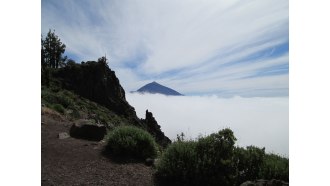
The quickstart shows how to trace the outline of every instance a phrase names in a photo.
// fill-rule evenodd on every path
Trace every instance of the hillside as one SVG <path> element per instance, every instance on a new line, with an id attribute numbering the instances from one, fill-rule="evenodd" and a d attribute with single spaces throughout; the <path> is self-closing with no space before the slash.
<path id="1" fill-rule="evenodd" d="M 168 87 L 162 85 L 154 81 L 154 82 L 147 84 L 137 90 L 136 92 L 143 93 L 160 94 L 171 96 L 182 96 L 182 94 Z"/>
<path id="2" fill-rule="evenodd" d="M 151 112 L 147 111 L 145 119 L 139 119 L 136 115 L 134 108 L 126 101 L 125 92 L 114 72 L 106 64 L 93 61 L 80 64 L 70 63 L 66 67 L 55 69 L 47 69 L 46 73 L 42 73 L 41 110 L 41 119 L 42 123 L 41 130 L 41 185 L 48 185 L 154 185 L 153 175 L 154 169 L 143 162 L 127 159 L 119 162 L 115 159 L 104 155 L 104 150 L 106 145 L 105 140 L 93 139 L 88 135 L 95 135 L 92 130 L 76 135 L 73 130 L 80 126 L 106 126 L 106 131 L 110 131 L 119 126 L 128 125 L 136 126 L 149 132 L 155 139 L 158 144 L 164 148 L 172 142 L 164 134 Z"/>
<path id="3" fill-rule="evenodd" d="M 91 61 L 81 64 L 70 64 L 65 67 L 57 69 L 50 69 L 50 75 L 49 82 L 43 84 L 42 95 L 42 102 L 48 106 L 56 104 L 63 107 L 64 111 L 62 112 L 74 119 L 86 119 L 91 120 L 95 123 L 104 124 L 108 129 L 120 125 L 133 125 L 144 129 L 150 132 L 161 146 L 165 147 L 171 142 L 161 130 L 155 119 L 152 123 L 145 119 L 139 119 L 136 114 L 135 109 L 126 101 L 125 92 L 114 72 L 105 64 L 100 62 Z"/>

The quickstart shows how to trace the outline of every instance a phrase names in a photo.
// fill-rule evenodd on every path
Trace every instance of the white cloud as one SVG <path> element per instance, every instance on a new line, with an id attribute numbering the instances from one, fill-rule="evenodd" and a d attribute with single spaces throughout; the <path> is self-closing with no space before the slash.
<path id="1" fill-rule="evenodd" d="M 151 111 L 160 125 L 163 132 L 172 139 L 175 139 L 177 134 L 184 132 L 188 138 L 195 138 L 200 134 L 207 135 L 229 126 L 234 132 L 234 134 L 238 140 L 237 143 L 240 146 L 255 145 L 261 147 L 266 147 L 266 151 L 277 153 L 284 155 L 289 155 L 289 124 L 288 97 L 270 98 L 243 98 L 239 97 L 229 98 L 220 98 L 216 96 L 166 96 L 155 94 L 147 94 L 143 95 L 134 93 L 136 94 L 127 94 L 127 101 L 136 109 L 137 115 L 141 118 L 145 118 L 145 109 Z"/>

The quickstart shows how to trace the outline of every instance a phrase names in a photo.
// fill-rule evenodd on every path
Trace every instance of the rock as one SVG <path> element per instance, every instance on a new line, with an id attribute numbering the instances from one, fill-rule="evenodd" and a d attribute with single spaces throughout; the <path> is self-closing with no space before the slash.
<path id="1" fill-rule="evenodd" d="M 71 126 L 70 131 L 70 136 L 76 138 L 89 140 L 94 141 L 99 141 L 103 139 L 106 133 L 106 127 L 103 125 L 82 124 L 75 124 L 75 123 Z"/>
<path id="2" fill-rule="evenodd" d="M 281 180 L 271 179 L 273 180 L 267 180 L 259 179 L 261 180 L 257 180 L 253 182 L 254 181 L 247 181 L 241 184 L 240 186 L 287 186 L 290 184 Z"/>
<path id="3" fill-rule="evenodd" d="M 147 166 L 151 166 L 154 165 L 154 159 L 150 158 L 147 158 L 145 162 L 145 163 Z"/>
<path id="4" fill-rule="evenodd" d="M 254 182 L 250 181 L 247 181 L 243 183 L 239 186 L 255 186 Z"/>
<path id="5" fill-rule="evenodd" d="M 267 180 L 259 179 L 261 180 L 256 180 L 255 183 L 256 186 L 262 186 L 269 185 Z"/>
<path id="6" fill-rule="evenodd" d="M 58 134 L 58 138 L 61 139 L 65 139 L 70 137 L 68 133 L 64 132 L 62 132 Z"/>
<path id="7" fill-rule="evenodd" d="M 171 140 L 161 131 L 161 127 L 159 126 L 157 122 L 153 116 L 153 114 L 147 110 L 146 109 L 146 114 L 145 119 L 141 119 L 141 121 L 145 123 L 147 127 L 147 131 L 155 137 L 157 143 L 164 147 L 168 146 L 171 142 Z"/>
<path id="8" fill-rule="evenodd" d="M 67 111 L 66 109 L 66 114 L 72 114 L 73 112 L 73 110 L 69 109 Z"/>

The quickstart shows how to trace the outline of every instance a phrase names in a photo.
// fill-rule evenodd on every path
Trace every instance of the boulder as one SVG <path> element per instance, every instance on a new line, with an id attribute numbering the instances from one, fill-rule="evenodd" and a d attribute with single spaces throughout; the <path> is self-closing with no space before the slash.
<path id="1" fill-rule="evenodd" d="M 75 123 L 71 126 L 70 131 L 70 136 L 76 138 L 89 140 L 94 141 L 99 141 L 103 139 L 106 133 L 106 128 L 104 125 L 86 124 L 77 124 Z"/>
<path id="2" fill-rule="evenodd" d="M 61 139 L 65 139 L 70 137 L 68 133 L 64 132 L 62 132 L 58 134 L 58 138 Z"/>

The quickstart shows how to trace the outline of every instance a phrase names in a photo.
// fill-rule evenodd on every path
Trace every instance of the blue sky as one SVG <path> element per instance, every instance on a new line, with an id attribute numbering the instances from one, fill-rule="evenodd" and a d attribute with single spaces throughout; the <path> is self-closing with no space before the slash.
<path id="1" fill-rule="evenodd" d="M 247 1 L 229 0 L 225 1 L 217 0 L 179 0 L 141 0 L 137 1 L 121 0 L 92 1 L 80 0 L 42 0 L 42 14 L 41 25 L 42 33 L 45 35 L 49 29 L 55 29 L 56 33 L 67 46 L 66 54 L 78 62 L 95 60 L 105 54 L 110 59 L 109 64 L 112 69 L 116 71 L 122 85 L 126 91 L 135 90 L 147 83 L 155 81 L 172 88 L 186 95 L 208 95 L 212 94 L 220 96 L 273 97 L 288 96 L 289 82 L 289 13 L 287 0 L 255 0 Z"/>

